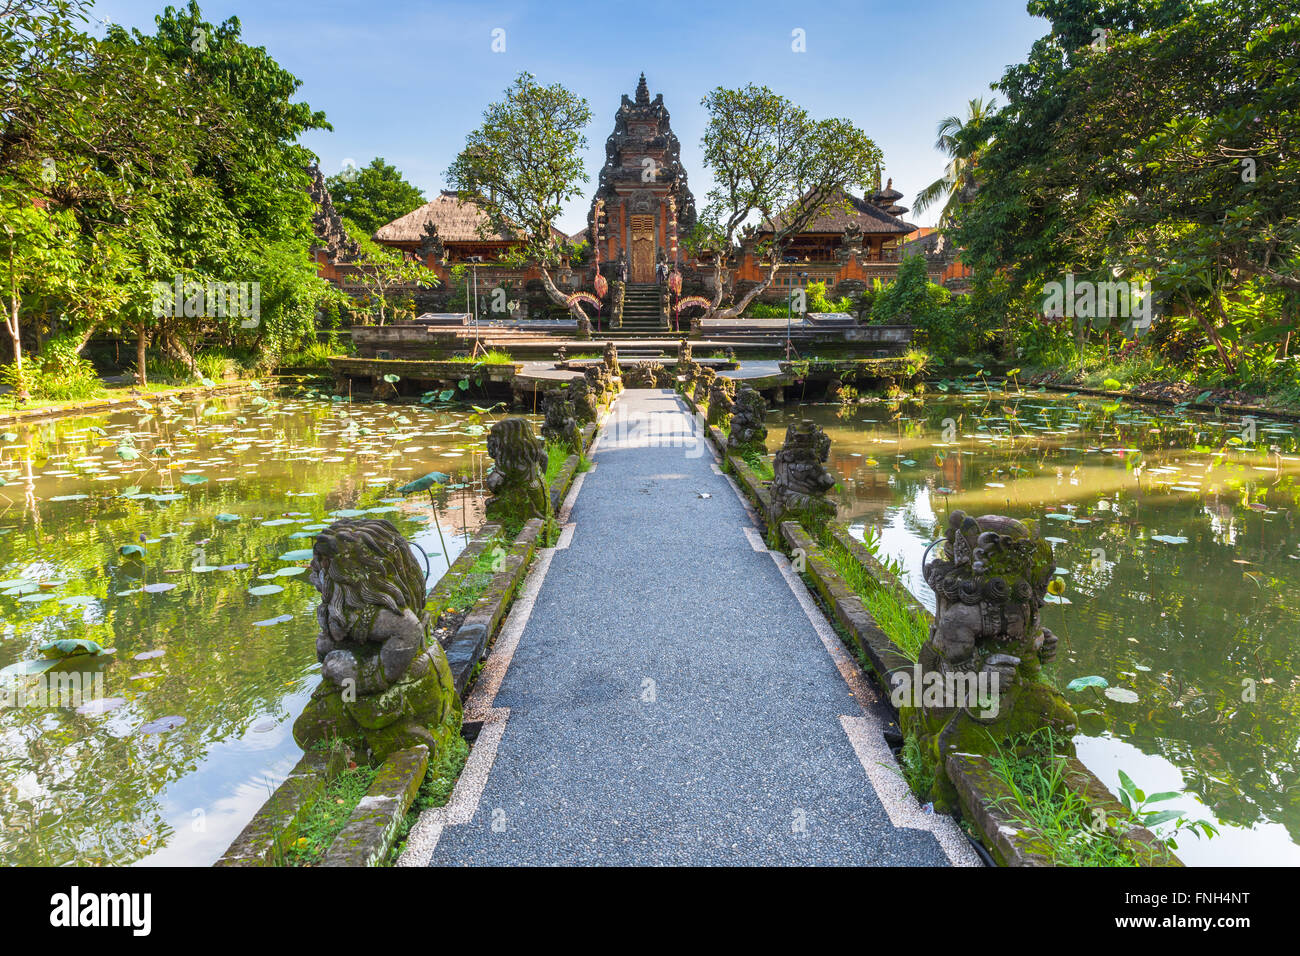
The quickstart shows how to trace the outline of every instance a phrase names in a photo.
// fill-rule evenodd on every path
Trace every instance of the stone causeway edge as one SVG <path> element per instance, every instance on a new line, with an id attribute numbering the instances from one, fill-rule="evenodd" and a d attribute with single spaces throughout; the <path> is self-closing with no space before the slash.
<path id="1" fill-rule="evenodd" d="M 979 756 L 951 754 L 945 766 L 958 791 L 964 819 L 995 863 L 1004 867 L 1051 866 L 1045 846 L 1035 834 L 1012 819 L 1001 807 L 1012 797 L 1010 789 L 993 775 L 987 759 Z M 832 619 L 850 635 L 871 665 L 866 674 L 879 689 L 882 701 L 894 711 L 885 675 L 914 665 L 882 630 L 856 594 L 833 569 L 821 548 L 797 522 L 785 521 L 778 530 L 789 550 L 802 549 L 806 557 L 806 570 Z M 743 493 L 757 506 L 758 515 L 766 523 L 770 512 L 768 491 L 760 477 L 741 459 L 730 454 L 725 437 L 717 426 L 708 426 L 707 438 L 731 471 Z M 1065 775 L 1070 786 L 1110 819 L 1123 819 L 1129 814 L 1100 780 L 1076 758 L 1071 758 Z M 842 526 L 832 525 L 831 533 L 883 587 L 897 587 L 905 594 L 909 592 Z M 1148 848 L 1160 848 L 1171 867 L 1184 865 L 1149 829 L 1136 824 L 1128 828 L 1121 838 Z M 933 615 L 913 598 L 908 605 L 932 621 Z M 699 409 L 690 396 L 680 396 L 698 417 Z"/>
<path id="2" fill-rule="evenodd" d="M 393 845 L 398 828 L 416 798 L 431 758 L 427 747 L 421 746 L 390 754 L 378 768 L 370 787 L 323 855 L 319 867 L 363 867 L 383 865 Z M 274 866 L 295 838 L 302 821 L 340 770 L 320 751 L 305 754 L 214 865 L 218 867 Z M 472 684 L 476 666 L 485 659 L 536 552 L 542 529 L 541 518 L 527 521 L 505 556 L 503 569 L 495 574 L 444 648 L 458 696 L 463 700 Z M 426 604 L 435 603 L 474 565 L 490 541 L 502 532 L 501 523 L 485 522 L 429 594 Z M 570 454 L 548 491 L 557 513 L 575 478 L 581 458 Z M 582 428 L 583 452 L 590 450 L 599 428 L 593 422 Z"/>

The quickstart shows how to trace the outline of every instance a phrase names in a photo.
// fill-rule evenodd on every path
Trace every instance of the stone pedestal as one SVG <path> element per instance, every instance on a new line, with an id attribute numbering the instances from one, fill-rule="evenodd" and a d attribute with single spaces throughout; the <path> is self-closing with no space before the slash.
<path id="1" fill-rule="evenodd" d="M 1057 637 L 1039 621 L 1055 566 L 1051 544 L 1040 537 L 1034 524 L 988 514 L 977 519 L 958 511 L 951 514 L 942 551 L 933 550 L 923 569 L 926 582 L 936 593 L 936 613 L 929 638 L 921 648 L 913 675 L 894 675 L 908 684 L 905 708 L 899 708 L 903 732 L 916 738 L 924 758 L 935 768 L 935 789 L 931 795 L 940 809 L 956 809 L 958 796 L 945 771 L 948 756 L 959 753 L 989 755 L 999 747 L 1016 747 L 1032 734 L 1047 729 L 1058 738 L 1058 749 L 1073 757 L 1072 738 L 1079 720 L 1064 697 L 1041 679 L 1042 666 L 1056 656 Z"/>
<path id="2" fill-rule="evenodd" d="M 305 750 L 339 739 L 361 754 L 368 753 L 377 761 L 391 754 L 423 743 L 436 755 L 461 730 L 462 706 L 453 686 L 445 653 L 436 643 L 415 660 L 401 680 L 379 694 L 353 696 L 328 680 L 322 680 L 293 727 L 294 740 Z"/>

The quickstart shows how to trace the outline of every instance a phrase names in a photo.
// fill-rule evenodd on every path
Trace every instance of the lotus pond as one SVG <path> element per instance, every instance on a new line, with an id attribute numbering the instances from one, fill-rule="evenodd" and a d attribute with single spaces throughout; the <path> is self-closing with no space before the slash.
<path id="1" fill-rule="evenodd" d="M 1053 677 L 1059 686 L 1092 684 L 1066 693 L 1081 714 L 1080 758 L 1115 792 L 1122 769 L 1146 792 L 1185 790 L 1185 797 L 1165 805 L 1217 824 L 1221 833 L 1209 841 L 1181 834 L 1177 851 L 1188 864 L 1300 865 L 1300 514 L 1300 427 L 1290 423 L 1196 414 L 1184 409 L 1107 404 L 1044 393 L 996 394 L 969 392 L 887 404 L 795 406 L 770 412 L 768 444 L 778 449 L 788 421 L 805 417 L 823 426 L 832 440 L 829 466 L 838 479 L 839 516 L 902 566 L 905 585 L 932 610 L 934 597 L 919 573 L 923 552 L 942 532 L 951 510 L 1034 519 L 1053 545 L 1067 592 L 1044 609 L 1044 621 L 1062 639 Z"/>
<path id="2" fill-rule="evenodd" d="M 314 647 L 316 593 L 305 576 L 313 535 L 335 518 L 366 513 L 391 519 L 418 546 L 432 586 L 482 520 L 487 416 L 448 407 L 353 405 L 316 397 L 255 392 L 191 402 L 150 400 L 127 412 L 0 427 L 0 663 L 12 679 L 0 715 L 0 862 L 7 864 L 209 864 L 216 860 L 301 755 L 291 736 L 292 723 L 318 678 Z M 78 707 L 50 693 L 15 693 L 16 686 L 55 688 L 48 676 L 20 676 L 40 668 L 41 646 L 52 641 L 93 641 L 112 655 L 78 659 L 77 672 L 86 676 Z M 434 470 L 448 475 L 437 494 L 401 497 L 395 489 Z"/>

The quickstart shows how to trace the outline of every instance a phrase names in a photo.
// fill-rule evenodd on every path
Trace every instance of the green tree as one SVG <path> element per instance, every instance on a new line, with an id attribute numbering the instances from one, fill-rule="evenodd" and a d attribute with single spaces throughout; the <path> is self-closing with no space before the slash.
<path id="1" fill-rule="evenodd" d="M 754 298 L 771 285 L 790 240 L 826 210 L 849 204 L 844 190 L 870 182 L 883 157 L 874 142 L 850 122 L 840 119 L 814 120 L 806 110 L 765 87 L 750 84 L 739 89 L 715 88 L 702 101 L 709 118 L 703 138 L 704 165 L 713 171 L 715 184 L 708 194 L 700 222 L 685 243 L 692 251 L 711 250 L 714 273 L 714 286 L 709 316 L 727 318 L 740 315 Z M 764 279 L 729 308 L 721 308 L 728 275 L 728 260 L 743 226 L 757 219 L 772 234 L 754 248 L 768 270 Z"/>
<path id="2" fill-rule="evenodd" d="M 68 217 L 56 215 L 34 205 L 14 205 L 0 197 L 0 289 L 5 305 L 4 323 L 12 345 L 13 367 L 9 382 L 20 402 L 31 398 L 30 376 L 24 365 L 21 313 L 25 296 L 45 296 L 59 289 L 75 272 L 75 252 Z"/>
<path id="3" fill-rule="evenodd" d="M 412 287 L 425 288 L 435 286 L 439 281 L 436 275 L 410 254 L 385 247 L 371 240 L 356 224 L 344 219 L 345 228 L 362 249 L 362 256 L 349 276 L 350 282 L 367 290 L 362 303 L 377 320 L 376 324 L 383 325 L 389 313 L 396 305 L 396 296 Z"/>
<path id="4" fill-rule="evenodd" d="M 931 183 L 918 194 L 913 204 L 913 212 L 919 214 L 940 201 L 944 201 L 939 220 L 940 226 L 950 224 L 959 203 L 969 201 L 976 188 L 975 172 L 980 154 L 987 144 L 987 119 L 996 109 L 996 100 L 977 97 L 969 101 L 966 119 L 954 115 L 945 118 L 939 123 L 935 147 L 950 158 L 943 177 Z"/>
<path id="5" fill-rule="evenodd" d="M 1025 297 L 1067 273 L 1097 282 L 1150 280 L 1172 314 L 1170 320 L 1197 328 L 1222 369 L 1233 375 L 1254 355 L 1285 356 L 1288 328 L 1296 324 L 1295 300 L 1279 293 L 1300 290 L 1299 229 L 1294 211 L 1300 204 L 1300 0 L 1261 4 L 1243 0 L 1032 0 L 1028 10 L 1051 21 L 1050 31 L 1031 49 L 1027 62 L 1009 68 L 997 86 L 1007 105 L 987 121 L 988 144 L 979 161 L 981 190 L 961 215 L 955 236 L 980 285 L 1002 272 L 1010 278 L 1009 296 Z M 1245 298 L 1260 304 L 1254 311 L 1233 306 Z"/>
<path id="6" fill-rule="evenodd" d="M 556 287 L 550 272 L 569 261 L 577 250 L 554 225 L 567 201 L 581 194 L 588 177 L 583 167 L 582 152 L 586 145 L 585 129 L 593 116 L 587 101 L 559 84 L 543 87 L 527 72 L 519 74 L 502 101 L 491 104 L 484 113 L 483 123 L 467 137 L 466 145 L 446 173 L 447 182 L 465 198 L 473 199 L 486 214 L 483 233 L 509 235 L 520 242 L 509 259 L 518 263 L 529 261 L 539 266 L 545 291 L 552 302 L 566 307 L 583 328 L 589 321 L 579 302 L 573 301 Z"/>
<path id="7" fill-rule="evenodd" d="M 35 270 L 15 270 L 27 284 L 16 299 L 38 302 L 28 322 L 53 323 L 52 331 L 79 348 L 97 327 L 133 335 L 137 344 L 137 379 L 145 384 L 145 352 L 151 341 L 194 366 L 193 347 L 206 336 L 236 337 L 255 346 L 282 341 L 289 325 L 305 336 L 311 332 L 303 299 L 323 287 L 308 276 L 312 210 L 305 167 L 314 159 L 297 141 L 304 131 L 327 127 L 323 115 L 292 99 L 300 83 L 261 49 L 243 44 L 237 19 L 214 25 L 205 21 L 197 4 L 163 10 L 154 35 L 111 27 L 102 41 L 84 34 L 88 5 L 80 0 L 40 0 L 6 7 L 0 23 L 0 72 L 16 77 L 0 93 L 0 200 L 17 209 L 38 208 L 72 217 L 80 266 L 58 291 L 35 283 Z M 271 296 L 276 318 L 295 317 L 270 336 L 233 315 L 171 316 L 154 314 L 152 290 L 155 281 L 279 282 L 278 293 L 291 275 L 295 292 Z"/>
<path id="8" fill-rule="evenodd" d="M 366 167 L 326 178 L 326 183 L 335 206 L 341 216 L 355 224 L 369 236 L 382 226 L 418 208 L 426 202 L 423 192 L 405 180 L 400 171 L 381 157 L 375 157 Z"/>

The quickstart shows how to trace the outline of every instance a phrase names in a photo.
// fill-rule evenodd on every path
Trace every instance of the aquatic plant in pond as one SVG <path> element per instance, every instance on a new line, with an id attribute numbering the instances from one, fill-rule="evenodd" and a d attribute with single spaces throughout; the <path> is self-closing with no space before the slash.
<path id="1" fill-rule="evenodd" d="M 314 653 L 316 597 L 304 573 L 313 536 L 339 516 L 386 517 L 427 553 L 431 581 L 439 577 L 483 519 L 484 432 L 477 413 L 415 406 L 357 405 L 265 391 L 248 396 L 179 402 L 148 401 L 125 412 L 9 427 L 0 440 L 0 669 L 41 659 L 40 646 L 54 640 L 86 640 L 116 651 L 100 671 L 104 685 L 81 712 L 43 697 L 26 706 L 0 708 L 0 861 L 7 863 L 126 863 L 140 860 L 200 864 L 212 862 L 298 757 L 288 729 L 319 677 Z M 431 503 L 424 494 L 404 499 L 395 489 L 435 469 L 448 476 Z M 31 675 L 23 686 L 41 690 Z"/>
<path id="2" fill-rule="evenodd" d="M 1118 793 L 1118 768 L 1140 779 L 1161 779 L 1160 790 L 1184 789 L 1188 815 L 1209 815 L 1190 802 L 1198 799 L 1211 809 L 1226 837 L 1212 841 L 1180 841 L 1180 852 L 1192 862 L 1235 862 L 1229 852 L 1248 853 L 1251 861 L 1300 862 L 1300 812 L 1284 794 L 1299 783 L 1294 763 L 1300 728 L 1292 717 L 1300 697 L 1300 534 L 1292 520 L 1300 511 L 1300 424 L 1198 414 L 1186 409 L 1121 405 L 1030 391 L 1013 395 L 952 383 L 949 392 L 915 401 L 858 405 L 843 419 L 836 404 L 794 406 L 769 413 L 769 449 L 790 420 L 807 418 L 823 426 L 833 441 L 828 465 L 837 477 L 839 516 L 857 530 L 876 529 L 883 552 L 900 560 L 909 590 L 931 608 L 934 598 L 920 578 L 920 557 L 953 510 L 1035 519 L 1054 548 L 1061 593 L 1046 595 L 1060 646 L 1054 675 L 1063 689 L 1078 678 L 1103 677 L 1107 686 L 1065 692 L 1082 717 L 1081 758 Z"/>

